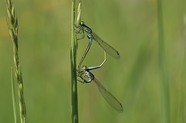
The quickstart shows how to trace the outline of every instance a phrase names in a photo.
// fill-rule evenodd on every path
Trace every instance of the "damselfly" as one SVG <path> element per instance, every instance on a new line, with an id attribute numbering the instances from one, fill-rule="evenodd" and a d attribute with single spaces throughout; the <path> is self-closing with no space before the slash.
<path id="1" fill-rule="evenodd" d="M 111 46 L 101 39 L 97 34 L 93 32 L 91 28 L 86 25 L 85 24 L 83 21 L 81 21 L 79 26 L 75 25 L 74 26 L 79 29 L 77 32 L 77 34 L 82 34 L 82 37 L 79 39 L 78 40 L 82 39 L 86 36 L 84 36 L 84 32 L 88 33 L 87 34 L 87 38 L 88 36 L 89 43 L 84 53 L 82 58 L 81 59 L 79 64 L 78 69 L 80 69 L 81 65 L 87 54 L 91 46 L 93 40 L 94 40 L 101 46 L 103 50 L 107 52 L 108 54 L 117 59 L 121 58 L 120 57 L 119 52 L 116 50 Z"/>
<path id="2" fill-rule="evenodd" d="M 121 103 L 105 88 L 95 77 L 90 71 L 93 70 L 100 68 L 104 63 L 106 60 L 106 55 L 105 53 L 105 58 L 101 65 L 97 66 L 89 67 L 85 66 L 84 65 L 80 71 L 78 68 L 77 72 L 77 76 L 81 78 L 81 80 L 79 80 L 80 82 L 85 83 L 91 83 L 93 81 L 97 86 L 99 90 L 104 98 L 113 108 L 119 112 L 123 112 L 123 108 Z"/>

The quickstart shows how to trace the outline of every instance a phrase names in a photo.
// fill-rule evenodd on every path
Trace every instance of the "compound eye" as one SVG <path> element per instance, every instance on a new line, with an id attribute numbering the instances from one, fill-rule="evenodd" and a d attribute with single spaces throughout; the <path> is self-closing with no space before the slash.
<path id="1" fill-rule="evenodd" d="M 87 68 L 87 66 L 83 66 L 82 69 L 82 70 L 86 70 Z"/>
<path id="2" fill-rule="evenodd" d="M 84 25 L 84 22 L 82 21 L 81 20 L 80 25 Z"/>

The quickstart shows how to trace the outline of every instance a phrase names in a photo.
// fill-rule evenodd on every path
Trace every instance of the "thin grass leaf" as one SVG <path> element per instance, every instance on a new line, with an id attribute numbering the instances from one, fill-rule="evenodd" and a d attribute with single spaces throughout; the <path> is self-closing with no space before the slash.
<path id="1" fill-rule="evenodd" d="M 160 81 L 161 79 L 160 83 L 162 102 L 162 109 L 163 119 L 163 123 L 170 123 L 170 108 L 169 91 L 169 85 L 167 77 L 167 71 L 165 62 L 166 60 L 165 49 L 164 38 L 163 21 L 163 17 L 162 6 L 162 2 L 161 0 L 157 0 L 157 10 L 158 26 L 159 42 L 159 61 L 160 77 Z"/>
<path id="2" fill-rule="evenodd" d="M 11 68 L 11 87 L 12 97 L 13 111 L 14 119 L 14 123 L 17 123 L 17 116 L 16 111 L 17 113 L 16 106 L 16 93 L 14 81 L 13 72 L 13 68 Z"/>

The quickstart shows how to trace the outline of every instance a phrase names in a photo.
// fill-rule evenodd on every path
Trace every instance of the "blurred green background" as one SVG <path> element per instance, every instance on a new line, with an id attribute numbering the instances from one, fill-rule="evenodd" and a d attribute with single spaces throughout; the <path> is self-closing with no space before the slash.
<path id="1" fill-rule="evenodd" d="M 157 16 L 157 0 L 145 0 L 141 1 L 137 0 L 95 0 L 93 1 L 83 1 L 82 8 L 82 19 L 88 25 L 103 39 L 119 51 L 121 56 L 120 60 L 116 60 L 108 56 L 107 61 L 102 68 L 93 72 L 97 78 L 123 105 L 124 109 L 124 113 L 118 113 L 108 105 L 99 92 L 95 84 L 84 84 L 78 83 L 79 111 L 79 121 L 83 123 L 160 123 L 162 120 L 161 89 L 158 56 L 158 52 L 159 44 L 158 39 Z M 19 22 L 19 56 L 23 74 L 24 86 L 24 93 L 27 110 L 27 122 L 40 123 L 71 123 L 71 105 L 70 58 L 69 54 L 70 50 L 71 4 L 71 0 L 39 0 L 21 1 L 13 0 Z M 186 106 L 185 101 L 186 93 L 185 89 L 186 63 L 186 1 L 182 0 L 172 1 L 164 0 L 162 4 L 163 10 L 164 32 L 165 36 L 166 60 L 167 75 L 170 88 L 170 115 L 171 123 L 186 123 Z M 8 31 L 6 20 L 6 7 L 5 0 L 0 0 L 0 80 L 1 84 L 0 89 L 0 123 L 12 123 L 13 120 L 10 79 L 10 69 L 13 65 L 12 48 L 12 43 Z M 88 66 L 99 65 L 103 59 L 103 50 L 94 42 L 84 64 Z M 81 57 L 87 45 L 87 38 L 79 42 L 78 53 L 78 62 Z"/>

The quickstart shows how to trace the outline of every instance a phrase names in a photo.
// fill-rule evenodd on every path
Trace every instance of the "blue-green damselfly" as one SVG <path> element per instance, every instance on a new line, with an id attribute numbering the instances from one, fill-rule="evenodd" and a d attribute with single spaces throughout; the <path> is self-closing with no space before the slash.
<path id="1" fill-rule="evenodd" d="M 81 80 L 79 80 L 80 82 L 85 83 L 91 83 L 93 81 L 97 86 L 100 92 L 104 98 L 110 105 L 111 106 L 117 111 L 119 112 L 123 112 L 123 108 L 121 103 L 105 88 L 95 77 L 90 71 L 93 70 L 97 69 L 103 67 L 101 66 L 105 63 L 106 59 L 106 55 L 104 50 L 104 54 L 105 58 L 103 62 L 100 64 L 102 65 L 96 66 L 91 67 L 83 66 L 81 70 L 79 68 L 77 71 L 77 76 L 81 78 Z"/>
<path id="2" fill-rule="evenodd" d="M 77 40 L 79 40 L 84 38 L 85 36 L 84 37 L 84 32 L 88 33 L 87 34 L 87 38 L 88 36 L 89 43 L 81 59 L 79 64 L 78 69 L 80 69 L 81 65 L 85 58 L 91 46 L 93 40 L 94 40 L 101 46 L 103 50 L 107 52 L 108 54 L 117 59 L 121 58 L 120 57 L 119 52 L 116 50 L 111 46 L 101 39 L 97 34 L 93 32 L 91 28 L 86 25 L 85 24 L 82 20 L 79 25 L 80 26 L 74 25 L 74 26 L 79 29 L 77 32 L 77 34 L 82 34 L 82 37 Z"/>

